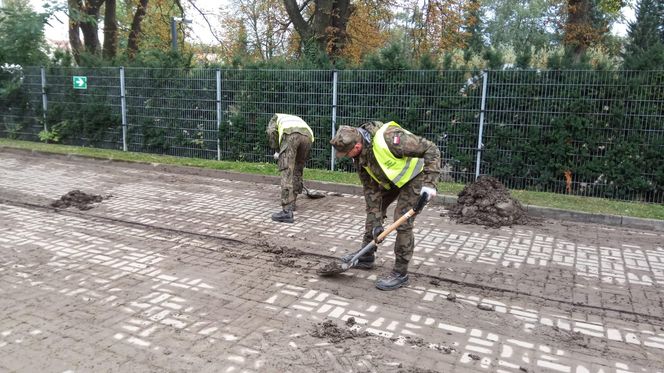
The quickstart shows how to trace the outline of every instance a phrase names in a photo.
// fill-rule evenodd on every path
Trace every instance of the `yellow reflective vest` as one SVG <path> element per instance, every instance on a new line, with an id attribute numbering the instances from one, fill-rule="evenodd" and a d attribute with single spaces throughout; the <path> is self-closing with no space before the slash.
<path id="1" fill-rule="evenodd" d="M 299 117 L 294 115 L 276 113 L 277 118 L 278 140 L 280 146 L 284 130 L 284 129 L 289 128 L 293 128 L 304 129 L 308 131 L 310 135 L 313 144 L 314 136 L 313 132 L 306 122 Z"/>
<path id="2" fill-rule="evenodd" d="M 396 122 L 392 121 L 385 124 L 377 130 L 373 137 L 372 150 L 377 161 L 387 178 L 395 185 L 400 188 L 415 177 L 422 172 L 424 165 L 424 159 L 411 157 L 398 158 L 393 155 L 389 149 L 384 136 L 385 132 L 389 127 L 393 126 L 401 128 Z M 365 169 L 373 179 L 379 183 L 384 189 L 390 189 L 390 185 L 381 182 L 373 173 L 368 166 Z M 411 133 L 406 130 L 402 130 L 409 134 Z"/>

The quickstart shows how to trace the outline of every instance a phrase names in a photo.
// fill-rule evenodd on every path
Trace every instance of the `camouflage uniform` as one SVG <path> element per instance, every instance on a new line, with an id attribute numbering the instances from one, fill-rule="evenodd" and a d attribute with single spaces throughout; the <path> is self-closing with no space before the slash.
<path id="1" fill-rule="evenodd" d="M 284 209 L 295 206 L 297 194 L 301 194 L 303 189 L 303 170 L 309 155 L 313 140 L 309 131 L 307 128 L 285 128 L 283 134 L 280 145 L 279 142 L 277 115 L 275 114 L 270 121 L 267 128 L 268 141 L 271 148 L 279 151 L 278 165 L 281 176 L 281 204 Z"/>
<path id="2" fill-rule="evenodd" d="M 400 188 L 395 185 L 386 177 L 373 152 L 371 142 L 375 133 L 384 124 L 380 122 L 368 122 L 358 127 L 367 132 L 359 131 L 351 127 L 343 126 L 331 142 L 338 150 L 344 151 L 343 144 L 354 143 L 353 137 L 362 138 L 363 146 L 361 153 L 353 159 L 358 171 L 363 188 L 366 204 L 366 215 L 365 230 L 362 247 L 373 240 L 372 232 L 375 227 L 382 226 L 386 215 L 386 210 L 391 203 L 397 200 L 394 217 L 395 221 L 417 203 L 422 186 L 430 187 L 435 189 L 440 172 L 441 154 L 437 146 L 425 138 L 408 133 L 398 127 L 390 127 L 385 130 L 384 137 L 390 152 L 398 158 L 409 157 L 420 158 L 424 160 L 424 166 L 422 172 Z M 405 274 L 413 254 L 414 244 L 413 228 L 414 218 L 410 218 L 398 228 L 394 250 L 395 258 L 394 271 Z M 386 189 L 370 176 L 365 167 L 369 168 L 382 184 L 389 185 L 391 189 Z"/>

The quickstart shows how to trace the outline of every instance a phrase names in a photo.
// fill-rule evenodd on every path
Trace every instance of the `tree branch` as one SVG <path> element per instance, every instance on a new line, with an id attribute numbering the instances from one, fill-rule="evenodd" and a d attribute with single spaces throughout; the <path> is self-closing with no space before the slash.
<path id="1" fill-rule="evenodd" d="M 223 46 L 223 42 L 218 38 L 213 29 L 205 14 L 196 6 L 192 0 L 188 0 L 189 4 L 197 11 L 202 15 L 212 35 L 217 41 L 221 46 Z M 178 3 L 179 5 L 179 1 L 175 1 Z"/>

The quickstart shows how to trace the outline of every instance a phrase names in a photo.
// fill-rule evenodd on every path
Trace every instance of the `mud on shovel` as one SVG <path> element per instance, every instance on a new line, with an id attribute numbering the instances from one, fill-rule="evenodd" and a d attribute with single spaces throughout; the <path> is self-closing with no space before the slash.
<path id="1" fill-rule="evenodd" d="M 360 257 L 374 248 L 385 239 L 385 237 L 395 230 L 407 220 L 420 213 L 428 201 L 428 196 L 425 192 L 419 198 L 415 206 L 386 228 L 381 234 L 355 254 L 350 261 L 346 262 L 339 260 L 331 262 L 317 270 L 317 273 L 322 276 L 329 276 L 342 273 L 355 266 L 358 262 Z"/>

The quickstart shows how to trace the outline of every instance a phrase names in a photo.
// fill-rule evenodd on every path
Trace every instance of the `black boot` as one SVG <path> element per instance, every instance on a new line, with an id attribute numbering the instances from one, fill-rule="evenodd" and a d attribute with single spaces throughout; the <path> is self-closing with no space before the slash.
<path id="1" fill-rule="evenodd" d="M 402 274 L 393 270 L 389 275 L 380 279 L 376 283 L 376 287 L 381 290 L 392 290 L 397 289 L 408 284 L 409 279 L 408 274 Z"/>
<path id="2" fill-rule="evenodd" d="M 272 220 L 278 222 L 290 223 L 294 223 L 294 221 L 292 209 L 288 208 L 290 209 L 285 209 L 280 212 L 274 213 L 272 216 Z"/>

